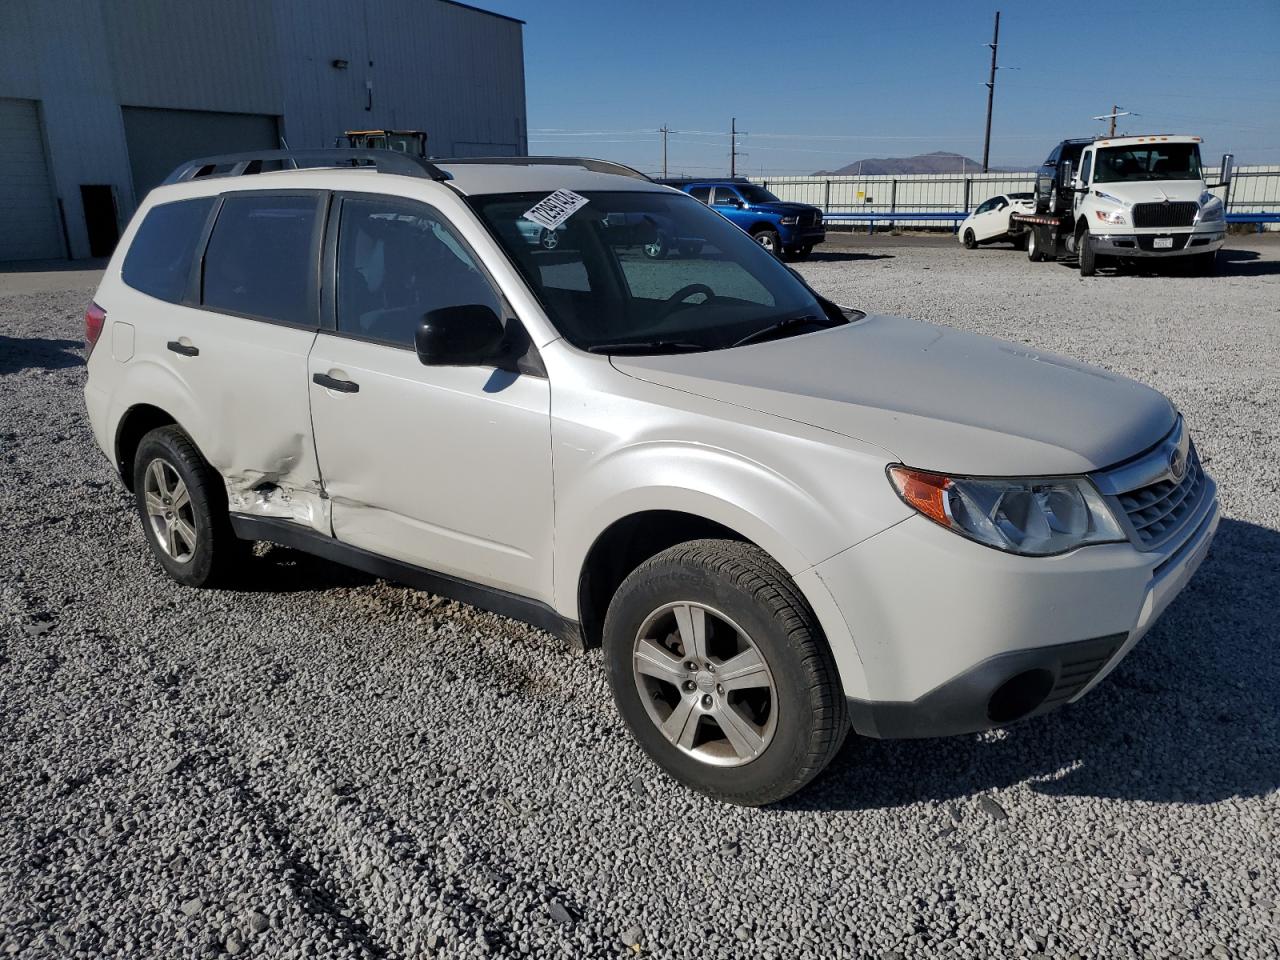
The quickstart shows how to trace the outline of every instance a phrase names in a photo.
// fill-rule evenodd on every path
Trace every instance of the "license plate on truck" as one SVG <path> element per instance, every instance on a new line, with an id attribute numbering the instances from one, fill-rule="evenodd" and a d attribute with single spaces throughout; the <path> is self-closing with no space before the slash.
<path id="1" fill-rule="evenodd" d="M 1155 237 L 1153 243 L 1153 249 L 1172 249 L 1173 243 L 1173 237 Z"/>

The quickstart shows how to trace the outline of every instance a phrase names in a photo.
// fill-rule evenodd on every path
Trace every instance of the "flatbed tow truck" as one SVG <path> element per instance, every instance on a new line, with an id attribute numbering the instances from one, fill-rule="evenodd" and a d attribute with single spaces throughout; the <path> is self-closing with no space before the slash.
<path id="1" fill-rule="evenodd" d="M 1024 236 L 1028 258 L 1034 262 L 1076 257 L 1082 277 L 1092 275 L 1104 263 L 1142 259 L 1185 259 L 1198 273 L 1209 274 L 1216 270 L 1216 256 L 1226 237 L 1225 202 L 1209 191 L 1217 187 L 1230 188 L 1233 155 L 1223 155 L 1220 184 L 1206 184 L 1200 161 L 1200 136 L 1156 135 L 1067 140 L 1059 144 L 1037 173 L 1035 213 L 1011 213 L 1009 235 L 1018 245 Z"/>

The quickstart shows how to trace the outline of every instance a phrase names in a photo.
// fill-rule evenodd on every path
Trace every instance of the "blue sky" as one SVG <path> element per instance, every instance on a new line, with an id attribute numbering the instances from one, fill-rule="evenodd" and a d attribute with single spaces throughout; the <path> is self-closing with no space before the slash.
<path id="1" fill-rule="evenodd" d="M 1108 112 L 1114 102 L 1141 116 L 1121 118 L 1120 131 L 1196 133 L 1205 137 L 1207 160 L 1231 150 L 1239 163 L 1280 163 L 1280 0 L 1128 0 L 1103 4 L 1039 2 L 852 2 L 848 0 L 701 2 L 589 0 L 475 0 L 477 6 L 524 19 L 530 153 L 593 155 L 627 162 L 651 172 L 661 165 L 659 126 L 668 125 L 670 170 L 703 175 L 727 170 L 729 117 L 736 116 L 742 131 L 740 173 L 806 173 L 863 158 L 948 150 L 981 159 L 993 14 L 1001 8 L 1000 60 L 991 151 L 993 166 L 1034 165 L 1061 138 L 1104 131 L 1091 117 Z"/>

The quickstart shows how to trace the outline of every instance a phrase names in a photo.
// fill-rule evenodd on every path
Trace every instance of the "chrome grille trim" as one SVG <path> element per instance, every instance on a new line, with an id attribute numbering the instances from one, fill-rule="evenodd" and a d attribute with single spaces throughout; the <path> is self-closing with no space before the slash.
<path id="1" fill-rule="evenodd" d="M 1159 549 L 1198 523 L 1205 504 L 1212 499 L 1214 484 L 1204 471 L 1181 417 L 1172 430 L 1153 450 L 1133 461 L 1092 476 L 1094 483 L 1109 502 L 1131 541 L 1140 550 L 1149 551 Z M 1172 469 L 1175 461 L 1186 465 L 1180 475 Z"/>

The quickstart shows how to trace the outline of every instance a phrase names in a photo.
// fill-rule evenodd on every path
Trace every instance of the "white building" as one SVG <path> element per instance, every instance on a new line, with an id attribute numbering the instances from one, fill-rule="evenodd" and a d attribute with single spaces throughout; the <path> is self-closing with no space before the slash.
<path id="1" fill-rule="evenodd" d="M 346 129 L 416 129 L 428 132 L 428 151 L 435 156 L 527 154 L 522 21 L 446 0 L 0 0 L 0 260 L 83 257 L 108 252 L 141 198 L 179 163 L 193 157 L 255 149 L 327 147 Z"/>

